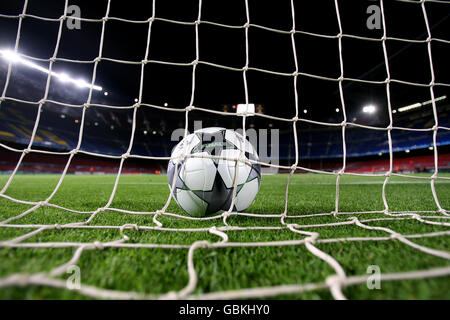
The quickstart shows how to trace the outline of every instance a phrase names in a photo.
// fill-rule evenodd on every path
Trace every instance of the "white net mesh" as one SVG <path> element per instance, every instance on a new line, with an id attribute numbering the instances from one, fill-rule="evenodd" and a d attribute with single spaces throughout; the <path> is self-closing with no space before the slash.
<path id="1" fill-rule="evenodd" d="M 226 299 L 267 297 L 328 288 L 335 299 L 345 299 L 342 288 L 366 282 L 368 275 L 347 276 L 345 270 L 335 258 L 315 246 L 322 243 L 378 241 L 398 241 L 414 249 L 450 261 L 449 252 L 431 248 L 415 243 L 413 239 L 448 236 L 450 231 L 403 235 L 390 228 L 370 226 L 372 221 L 392 221 L 412 219 L 424 224 L 449 227 L 450 223 L 442 222 L 450 218 L 449 211 L 442 207 L 435 189 L 436 180 L 450 180 L 450 178 L 438 175 L 437 131 L 450 129 L 439 125 L 434 90 L 436 86 L 450 87 L 448 83 L 435 83 L 431 43 L 436 42 L 450 44 L 449 40 L 432 38 L 425 3 L 434 1 L 406 1 L 421 7 L 428 35 L 426 41 L 387 37 L 383 1 L 380 1 L 383 34 L 382 38 L 369 38 L 343 33 L 338 0 L 334 1 L 339 33 L 332 36 L 296 30 L 295 11 L 297 5 L 291 0 L 292 28 L 288 32 L 250 23 L 249 3 L 245 1 L 247 22 L 239 26 L 223 24 L 202 20 L 202 1 L 199 0 L 197 20 L 190 22 L 178 21 L 157 17 L 154 0 L 151 17 L 144 21 L 127 20 L 109 15 L 111 1 L 108 1 L 106 13 L 102 19 L 72 18 L 101 24 L 102 28 L 98 55 L 92 62 L 58 58 L 58 52 L 64 22 L 68 19 L 66 2 L 64 15 L 56 19 L 42 17 L 27 14 L 28 0 L 24 5 L 22 13 L 18 15 L 0 15 L 0 17 L 18 21 L 17 35 L 14 49 L 17 54 L 21 37 L 22 20 L 27 17 L 59 23 L 59 29 L 55 48 L 51 59 L 41 59 L 30 56 L 23 56 L 32 61 L 47 61 L 51 72 L 54 61 L 64 61 L 74 63 L 93 63 L 93 74 L 88 98 L 83 105 L 74 105 L 48 99 L 51 73 L 47 77 L 45 93 L 41 100 L 35 102 L 10 97 L 6 94 L 11 74 L 12 62 L 9 63 L 6 81 L 0 98 L 0 102 L 11 101 L 38 106 L 38 111 L 28 146 L 22 150 L 0 143 L 1 147 L 21 155 L 16 166 L 0 193 L 0 197 L 19 204 L 30 205 L 29 209 L 0 222 L 0 231 L 9 228 L 34 230 L 14 238 L 0 243 L 0 247 L 19 248 L 74 248 L 75 253 L 69 261 L 47 273 L 27 274 L 14 274 L 0 279 L 0 287 L 39 285 L 66 289 L 66 282 L 59 277 L 80 260 L 86 250 L 114 248 L 154 248 L 187 250 L 187 269 L 190 280 L 181 291 L 158 294 L 111 290 L 82 284 L 77 291 L 84 295 L 97 298 L 130 299 L 135 298 L 171 298 Z M 285 192 L 283 212 L 270 214 L 235 212 L 231 209 L 218 216 L 197 218 L 166 212 L 172 198 L 172 191 L 163 208 L 154 211 L 144 212 L 115 208 L 111 206 L 115 197 L 124 164 L 128 159 L 167 160 L 171 158 L 135 155 L 131 153 L 135 134 L 138 108 L 146 108 L 185 113 L 185 135 L 187 135 L 190 112 L 194 110 L 219 115 L 230 115 L 223 112 L 193 106 L 196 90 L 196 71 L 198 65 L 206 65 L 242 73 L 245 93 L 245 104 L 249 103 L 247 83 L 247 71 L 252 70 L 291 78 L 293 82 L 296 115 L 292 118 L 283 118 L 261 114 L 254 115 L 292 124 L 295 147 L 295 161 L 292 165 L 286 166 L 257 162 L 263 166 L 272 166 L 289 171 Z M 331 266 L 336 273 L 317 283 L 292 284 L 196 294 L 198 271 L 195 267 L 194 252 L 200 248 L 269 247 L 275 246 L 305 246 L 308 251 Z M 91 103 L 92 87 L 96 82 L 97 66 L 102 60 L 122 64 L 137 65 L 141 67 L 139 95 L 136 104 L 121 108 L 133 110 L 132 128 L 127 151 L 121 156 L 113 156 L 81 150 L 86 111 L 89 107 L 112 108 L 118 107 Z M 81 211 L 53 204 L 52 200 L 64 181 L 73 159 L 78 153 L 121 160 L 112 191 L 106 204 L 92 211 Z M 69 156 L 66 165 L 52 193 L 41 201 L 28 201 L 14 198 L 6 194 L 26 156 L 31 153 Z M 338 127 L 342 128 L 343 161 L 341 169 L 335 173 L 299 166 L 299 151 L 297 127 L 298 122 Z M 182 110 L 163 106 L 144 103 L 142 99 L 144 87 L 144 67 L 149 63 L 192 67 L 192 85 L 190 103 Z M 80 108 L 82 112 L 77 146 L 71 152 L 52 152 L 32 148 L 40 122 L 41 108 L 48 102 L 71 108 Z M 336 176 L 335 210 L 331 212 L 302 215 L 288 215 L 289 197 L 289 185 L 292 175 L 300 170 Z M 385 131 L 388 137 L 389 153 L 389 171 L 379 174 L 361 174 L 346 171 L 347 154 L 346 145 L 346 131 L 349 126 Z M 393 151 L 391 134 L 392 130 L 427 131 L 433 134 L 434 171 L 431 177 L 426 177 L 396 173 L 393 169 Z M 299 76 L 314 78 L 337 83 L 344 120 L 339 124 L 314 121 L 300 117 L 298 104 L 297 81 Z M 343 81 L 385 85 L 389 117 L 389 126 L 385 127 L 366 126 L 349 121 L 346 112 L 343 89 Z M 169 23 L 195 26 L 195 60 L 190 63 L 175 63 L 166 61 L 148 60 L 153 22 L 160 20 Z M 241 29 L 245 32 L 245 64 L 242 69 L 201 60 L 198 29 L 200 24 L 216 25 L 222 28 Z M 435 125 L 428 129 L 418 129 L 394 126 L 389 88 L 393 82 L 414 87 L 429 88 Z M 249 61 L 249 28 L 258 28 L 277 33 L 290 35 L 295 69 L 289 73 L 251 67 Z M 340 76 L 336 79 L 298 71 L 295 34 L 306 34 L 313 37 L 337 39 L 339 46 Z M 342 41 L 345 37 L 376 42 L 382 46 L 387 77 L 384 81 L 372 81 L 345 77 L 342 53 Z M 391 78 L 386 43 L 387 39 L 411 43 L 427 43 L 429 62 L 431 83 L 414 83 Z M 133 24 L 146 24 L 148 28 L 146 51 L 144 59 L 138 62 L 105 58 L 102 54 L 105 29 L 112 20 Z M 380 211 L 346 212 L 339 211 L 341 178 L 346 175 L 384 177 L 381 194 L 385 209 Z M 431 190 L 437 210 L 433 211 L 391 211 L 386 196 L 386 188 L 392 176 L 429 181 Z M 78 230 L 91 229 L 119 230 L 122 237 L 114 241 L 102 242 L 23 242 L 47 230 Z M 146 232 L 174 232 L 185 233 L 208 232 L 218 237 L 218 242 L 196 241 L 188 245 L 149 243 L 132 243 L 126 233 L 131 229 Z M 52 225 L 14 223 L 44 206 L 89 217 L 78 222 Z M 286 230 L 303 235 L 304 239 L 260 242 L 233 242 L 228 239 L 227 231 L 243 232 L 250 230 L 264 231 L 271 230 Z M 308 232 L 307 228 L 341 227 L 350 225 L 383 232 L 386 236 L 366 237 L 322 238 L 320 232 Z M 124 224 L 120 226 L 92 224 L 93 218 L 107 211 L 128 215 L 151 215 L 155 226 Z M 381 274 L 381 281 L 418 279 L 450 275 L 450 267 L 437 268 L 399 273 Z M 193 228 L 167 228 L 158 219 L 162 216 L 193 221 Z M 243 216 L 254 220 L 254 226 L 231 226 L 227 222 L 231 216 Z M 336 222 L 320 224 L 301 224 L 302 219 L 334 215 Z M 279 219 L 279 226 L 258 226 L 258 219 Z M 217 221 L 217 226 L 204 228 L 195 227 L 195 222 L 201 220 Z M 376 213 L 383 215 L 373 219 L 363 219 L 363 215 Z M 245 134 L 247 113 L 242 116 L 242 126 Z M 236 194 L 237 176 L 234 185 L 234 200 Z"/>

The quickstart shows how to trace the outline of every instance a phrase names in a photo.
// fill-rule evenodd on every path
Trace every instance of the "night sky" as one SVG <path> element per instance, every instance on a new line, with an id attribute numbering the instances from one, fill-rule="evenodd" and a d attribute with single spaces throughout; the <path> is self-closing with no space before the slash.
<path id="1" fill-rule="evenodd" d="M 327 38 L 297 33 L 295 39 L 299 72 L 337 79 L 340 74 L 338 39 L 333 37 L 339 33 L 334 0 L 317 1 L 294 1 L 296 30 L 331 36 Z M 149 62 L 145 67 L 142 102 L 161 106 L 166 102 L 173 108 L 183 108 L 189 104 L 191 93 L 192 66 L 172 66 Z M 246 102 L 242 71 L 232 71 L 199 63 L 196 72 L 195 106 L 222 111 L 222 106 Z M 64 27 L 57 57 L 88 62 L 82 63 L 55 61 L 53 71 L 63 71 L 90 81 L 94 65 L 92 60 L 98 56 L 102 22 L 81 21 L 81 30 L 70 30 Z M 199 60 L 241 69 L 245 64 L 245 30 L 241 28 L 228 28 L 203 23 L 199 24 Z M 265 114 L 288 118 L 295 116 L 294 86 L 293 77 L 276 75 L 250 70 L 247 74 L 249 103 L 263 104 Z M 275 32 L 251 26 L 248 31 L 249 51 L 249 67 L 291 74 L 295 69 L 290 35 Z M 148 60 L 189 63 L 195 59 L 195 26 L 156 20 L 152 25 Z M 297 83 L 299 99 L 299 116 L 319 121 L 340 123 L 343 117 L 337 82 L 299 76 Z M 92 102 L 117 106 L 132 105 L 139 92 L 140 65 L 119 63 L 103 60 L 98 64 L 96 82 L 109 92 L 107 97 L 101 92 L 93 92 Z M 348 119 L 357 123 L 384 126 L 388 124 L 386 85 L 344 81 L 344 96 Z M 368 80 L 383 81 L 387 77 L 381 42 L 343 37 L 342 42 L 344 77 Z M 102 57 L 137 62 L 145 58 L 148 24 L 110 20 L 106 22 Z M 391 78 L 406 81 L 427 84 L 431 79 L 427 44 L 386 40 Z M 415 40 L 427 39 L 425 22 L 420 4 L 384 1 L 387 36 Z M 38 58 L 47 59 L 51 57 L 55 48 L 59 22 L 41 20 L 28 16 L 23 21 L 19 47 L 19 53 Z M 290 1 L 260 1 L 250 0 L 249 5 L 250 23 L 289 32 L 292 28 L 292 17 Z M 366 25 L 368 5 L 380 3 L 376 1 L 338 0 L 343 33 L 379 39 L 383 34 L 383 30 L 369 30 Z M 6 95 L 36 102 L 43 97 L 47 75 L 15 65 Z M 218 1 L 208 0 L 202 3 L 201 20 L 242 27 L 246 23 L 245 1 Z M 156 18 L 188 22 L 196 21 L 198 13 L 198 1 L 182 1 L 156 0 Z M 152 1 L 111 1 L 109 16 L 143 22 L 152 16 Z M 184 114 L 146 108 L 139 110 L 139 127 L 166 129 L 183 125 Z M 449 4 L 427 3 L 426 9 L 433 38 L 450 40 L 450 8 Z M 431 99 L 429 89 L 396 83 L 391 83 L 391 103 L 394 108 Z M 450 43 L 432 41 L 432 52 L 436 82 L 450 84 L 449 64 Z M 88 90 L 60 84 L 55 79 L 50 85 L 49 98 L 61 102 L 80 104 L 86 102 Z M 31 0 L 25 13 L 48 18 L 59 18 L 63 13 L 65 1 Z M 18 19 L 0 17 L 0 49 L 14 48 Z M 106 14 L 107 1 L 69 1 L 81 8 L 81 18 L 100 19 Z M 233 127 L 242 125 L 238 117 L 223 117 L 195 111 L 190 114 L 190 120 L 203 119 L 207 124 Z M 0 14 L 17 15 L 23 11 L 23 1 L 1 1 Z M 114 111 L 94 107 L 87 115 L 105 123 L 112 123 Z M 76 117 L 81 110 L 48 105 L 47 108 Z M 377 105 L 378 111 L 369 117 L 361 112 L 362 107 L 369 104 Z M 3 91 L 6 72 L 6 62 L 0 61 L 0 87 Z M 449 87 L 435 86 L 436 97 L 446 94 L 450 97 Z M 267 120 L 254 117 L 248 121 L 266 128 Z M 116 113 L 124 118 L 130 118 L 130 110 Z M 48 62 L 35 62 L 48 68 Z M 286 126 L 285 122 L 273 126 Z"/>

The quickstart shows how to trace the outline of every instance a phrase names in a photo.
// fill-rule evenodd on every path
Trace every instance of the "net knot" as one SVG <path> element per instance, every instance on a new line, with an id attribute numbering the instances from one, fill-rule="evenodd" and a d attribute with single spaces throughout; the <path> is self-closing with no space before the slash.
<path id="1" fill-rule="evenodd" d="M 98 57 L 95 57 L 93 61 L 96 63 L 102 62 L 101 61 L 101 57 L 97 56 Z"/>
<path id="2" fill-rule="evenodd" d="M 357 223 L 359 221 L 357 217 L 349 217 L 348 219 L 353 223 Z"/>
<path id="3" fill-rule="evenodd" d="M 399 239 L 400 238 L 398 234 L 394 233 L 393 232 L 390 236 L 391 239 Z"/>
<path id="4" fill-rule="evenodd" d="M 342 121 L 340 125 L 343 127 L 346 127 L 347 126 L 347 122 L 345 120 L 343 121 Z"/>
<path id="5" fill-rule="evenodd" d="M 340 82 L 342 82 L 344 79 L 343 75 L 340 76 L 336 79 Z"/>
<path id="6" fill-rule="evenodd" d="M 243 26 L 243 28 L 249 28 L 250 26 L 250 25 L 247 21 Z"/>
<path id="7" fill-rule="evenodd" d="M 74 155 L 78 153 L 79 149 L 77 148 L 73 149 L 70 151 L 71 152 L 69 153 Z"/>
<path id="8" fill-rule="evenodd" d="M 295 34 L 296 32 L 295 28 L 292 29 L 288 32 L 291 34 Z"/>
<path id="9" fill-rule="evenodd" d="M 331 288 L 336 287 L 340 288 L 343 283 L 346 280 L 340 276 L 336 274 L 334 275 L 332 275 L 326 278 L 326 281 L 325 281 L 328 286 L 329 287 Z"/>
<path id="10" fill-rule="evenodd" d="M 390 124 L 385 128 L 388 130 L 392 130 L 393 128 L 392 124 Z"/>
<path id="11" fill-rule="evenodd" d="M 56 57 L 52 56 L 53 57 L 49 58 L 49 60 L 51 63 L 55 63 L 53 62 L 57 61 Z"/>
<path id="12" fill-rule="evenodd" d="M 122 234 L 125 229 L 134 229 L 135 231 L 139 231 L 139 228 L 137 224 L 125 224 L 121 226 L 119 230 Z"/>
<path id="13" fill-rule="evenodd" d="M 131 153 L 127 152 L 121 155 L 122 160 L 123 159 L 127 159 L 130 155 L 130 154 Z"/>
<path id="14" fill-rule="evenodd" d="M 292 170 L 290 171 L 295 171 L 297 169 L 297 165 L 296 164 L 292 164 L 294 165 L 291 165 L 290 169 Z"/>
<path id="15" fill-rule="evenodd" d="M 438 130 L 438 126 L 435 124 L 432 128 L 433 131 L 437 131 Z"/>
<path id="16" fill-rule="evenodd" d="M 184 109 L 188 112 L 191 111 L 195 109 L 195 106 L 191 105 L 189 106 L 188 106 Z"/>
<path id="17" fill-rule="evenodd" d="M 141 64 L 145 65 L 149 62 L 148 61 L 147 59 L 143 59 L 142 61 L 141 59 Z"/>
<path id="18" fill-rule="evenodd" d="M 247 66 L 249 65 L 244 65 L 246 66 L 243 66 L 241 70 L 244 72 L 247 72 L 249 67 Z"/>
<path id="19" fill-rule="evenodd" d="M 46 101 L 44 98 L 43 98 L 39 100 L 38 104 L 40 105 L 44 105 Z"/>
<path id="20" fill-rule="evenodd" d="M 55 223 L 54 228 L 58 230 L 62 230 L 63 229 L 61 225 L 57 224 L 56 225 Z"/>
<path id="21" fill-rule="evenodd" d="M 431 42 L 432 40 L 431 36 L 428 36 L 426 40 L 427 43 Z M 421 2 L 423 2 L 422 0 Z"/>
<path id="22" fill-rule="evenodd" d="M 390 77 L 387 77 L 384 81 L 385 84 L 389 84 L 391 81 Z"/>
<path id="23" fill-rule="evenodd" d="M 31 152 L 31 149 L 29 148 L 27 148 L 22 151 L 24 152 L 22 153 L 27 154 Z"/>
<path id="24" fill-rule="evenodd" d="M 96 241 L 92 244 L 94 245 L 96 249 L 103 250 L 104 248 L 104 247 L 103 243 L 99 242 L 100 241 Z"/>
<path id="25" fill-rule="evenodd" d="M 108 17 L 104 16 L 106 17 L 102 17 L 101 21 L 102 19 L 102 22 L 104 22 L 108 21 Z"/>
<path id="26" fill-rule="evenodd" d="M 434 79 L 432 79 L 429 84 L 430 88 L 431 87 L 435 86 L 435 82 Z"/>
<path id="27" fill-rule="evenodd" d="M 86 103 L 83 104 L 83 108 L 89 108 L 90 106 L 90 104 L 86 102 Z"/>
<path id="28" fill-rule="evenodd" d="M 201 21 L 199 20 L 195 20 L 197 21 L 194 21 L 195 26 L 196 25 L 200 25 Z"/>
<path id="29" fill-rule="evenodd" d="M 292 120 L 293 122 L 297 122 L 299 119 L 299 117 L 297 116 L 293 117 Z"/>
<path id="30" fill-rule="evenodd" d="M 299 73 L 298 71 L 294 71 L 292 74 L 292 76 L 296 77 L 300 74 Z"/>
<path id="31" fill-rule="evenodd" d="M 191 63 L 191 65 L 195 66 L 199 63 L 198 59 L 194 59 Z"/>

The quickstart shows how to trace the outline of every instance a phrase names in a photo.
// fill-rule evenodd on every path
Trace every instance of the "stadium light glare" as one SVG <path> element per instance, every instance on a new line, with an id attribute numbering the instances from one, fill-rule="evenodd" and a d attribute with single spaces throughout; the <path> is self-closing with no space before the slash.
<path id="1" fill-rule="evenodd" d="M 410 150 L 408 149 L 405 150 L 406 153 L 410 153 Z"/>
<path id="2" fill-rule="evenodd" d="M 429 100 L 421 103 L 419 102 L 409 105 L 399 108 L 398 109 L 399 112 L 404 112 L 413 109 L 421 107 L 432 103 L 433 101 L 433 100 Z M 434 100 L 435 102 L 443 100 L 447 98 L 445 94 L 444 96 L 441 96 L 435 99 Z"/>
<path id="3" fill-rule="evenodd" d="M 79 80 L 75 80 L 75 82 L 74 82 L 77 87 L 82 88 L 86 86 L 88 84 L 82 79 L 77 79 Z"/>
<path id="4" fill-rule="evenodd" d="M 108 96 L 108 92 L 106 90 L 104 93 L 105 96 Z"/>
<path id="5" fill-rule="evenodd" d="M 67 82 L 71 79 L 70 78 L 66 73 L 61 73 L 59 76 L 59 80 L 63 82 Z"/>
<path id="6" fill-rule="evenodd" d="M 307 112 L 307 109 L 304 109 L 303 112 L 305 114 L 307 114 L 308 110 Z"/>
<path id="7" fill-rule="evenodd" d="M 18 54 L 11 50 L 0 50 L 0 54 L 2 54 L 3 58 L 9 61 L 14 62 L 19 62 L 21 61 L 21 57 Z"/>
<path id="8" fill-rule="evenodd" d="M 365 113 L 372 114 L 376 111 L 376 107 L 373 105 L 366 105 L 368 106 L 364 106 L 362 110 Z"/>
<path id="9" fill-rule="evenodd" d="M 164 106 L 167 107 L 168 105 L 167 101 L 166 103 L 165 101 Z"/>
<path id="10" fill-rule="evenodd" d="M 341 109 L 337 108 L 334 110 L 338 113 L 340 110 Z"/>
<path id="11" fill-rule="evenodd" d="M 137 97 L 136 99 L 135 97 L 134 102 L 137 103 L 138 101 Z"/>
<path id="12" fill-rule="evenodd" d="M 54 77 L 57 78 L 63 82 L 72 83 L 82 88 L 91 88 L 98 91 L 102 91 L 104 89 L 100 86 L 92 85 L 83 80 L 77 80 L 70 77 L 65 73 L 59 73 L 52 71 L 37 64 L 21 57 L 20 54 L 8 49 L 0 50 L 0 55 L 6 60 L 15 63 L 20 63 L 33 69 L 40 71 L 44 73 L 49 74 Z"/>
<path id="13" fill-rule="evenodd" d="M 434 148 L 435 147 L 432 146 L 428 147 L 429 150 L 433 150 Z"/>
<path id="14" fill-rule="evenodd" d="M 422 106 L 422 103 L 416 103 L 402 107 L 398 109 L 399 112 L 403 112 L 413 109 L 418 108 Z"/>

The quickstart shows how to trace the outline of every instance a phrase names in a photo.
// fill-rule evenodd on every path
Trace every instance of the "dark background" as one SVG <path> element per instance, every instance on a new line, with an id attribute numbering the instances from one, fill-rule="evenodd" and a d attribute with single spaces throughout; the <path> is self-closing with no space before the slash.
<path id="1" fill-rule="evenodd" d="M 337 79 L 340 75 L 340 66 L 337 34 L 339 29 L 334 0 L 316 1 L 293 1 L 295 12 L 295 30 L 304 32 L 295 34 L 298 71 L 308 75 L 300 75 L 297 81 L 299 117 L 323 122 L 338 123 L 344 121 L 337 81 L 315 79 L 311 75 Z M 155 15 L 158 19 L 152 25 L 148 57 L 149 63 L 145 65 L 142 102 L 161 106 L 167 103 L 172 109 L 180 109 L 189 105 L 192 93 L 192 65 L 178 66 L 162 64 L 154 61 L 190 64 L 196 57 L 195 26 L 173 22 L 194 22 L 198 15 L 198 1 L 155 0 Z M 109 16 L 134 21 L 121 21 L 110 19 L 106 21 L 101 58 L 96 73 L 96 84 L 102 86 L 109 96 L 93 90 L 92 103 L 114 106 L 131 106 L 139 95 L 141 65 L 108 61 L 112 59 L 138 63 L 145 58 L 148 27 L 147 19 L 153 15 L 152 1 L 111 1 Z M 199 61 L 242 69 L 246 61 L 245 28 L 237 28 L 247 22 L 245 1 L 209 1 L 202 2 L 199 30 Z M 93 60 L 99 56 L 102 21 L 97 21 L 106 15 L 108 1 L 69 1 L 81 8 L 81 30 L 70 30 L 64 25 L 56 61 L 53 65 L 53 71 L 63 71 L 90 81 L 94 67 Z M 31 57 L 49 59 L 54 53 L 59 27 L 59 21 L 43 21 L 32 16 L 58 19 L 64 12 L 64 1 L 32 0 L 28 5 L 22 25 L 18 52 Z M 223 110 L 223 106 L 245 103 L 243 72 L 229 70 L 200 63 L 195 72 L 195 91 L 193 105 L 214 110 Z M 246 74 L 249 102 L 263 105 L 264 114 L 292 119 L 296 112 L 293 77 L 250 70 Z M 295 71 L 294 57 L 290 35 L 251 26 L 248 30 L 249 67 L 290 74 Z M 385 127 L 389 124 L 386 85 L 347 81 L 343 82 L 347 120 L 355 123 Z M 342 53 L 344 77 L 365 80 L 382 81 L 388 77 L 381 42 L 344 37 L 342 41 Z M 429 84 L 431 80 L 427 43 L 413 43 L 409 41 L 386 40 L 391 78 L 414 83 Z M 384 1 L 386 36 L 412 40 L 425 40 L 428 36 L 421 4 L 392 1 Z M 291 1 L 264 1 L 248 0 L 249 23 L 288 32 L 293 27 Z M 368 5 L 380 3 L 376 1 L 338 0 L 343 34 L 380 39 L 384 28 L 371 30 L 366 27 Z M 5 96 L 31 101 L 39 101 L 44 95 L 47 75 L 19 66 L 14 66 Z M 184 112 L 172 112 L 145 107 L 138 110 L 136 141 L 152 138 L 142 135 L 143 129 L 163 136 L 184 125 Z M 101 127 L 114 128 L 113 136 L 122 136 L 131 129 L 132 109 L 124 110 L 90 107 L 86 113 L 87 123 L 99 122 Z M 449 40 L 450 20 L 449 5 L 444 3 L 425 3 L 427 17 L 433 38 Z M 391 82 L 390 99 L 393 109 L 430 99 L 429 88 Z M 450 44 L 439 41 L 431 41 L 435 82 L 450 84 L 449 66 Z M 86 102 L 89 90 L 61 84 L 55 79 L 51 81 L 48 99 L 66 103 L 81 104 Z M 219 116 L 199 111 L 189 113 L 189 130 L 193 129 L 193 120 L 203 120 L 203 127 L 214 125 L 237 128 L 242 126 L 241 118 Z M 18 23 L 17 17 L 0 16 L 0 48 L 14 48 Z M 279 128 L 284 134 L 291 134 L 291 123 L 252 117 L 247 119 L 247 125 L 257 128 Z M 44 110 L 69 115 L 68 129 L 77 131 L 78 125 L 71 120 L 81 118 L 81 109 L 45 103 Z M 0 5 L 0 14 L 17 16 L 23 9 L 23 1 L 3 1 Z M 329 126 L 313 125 L 302 122 L 298 126 L 299 130 L 330 130 Z M 0 63 L 0 89 L 4 87 L 7 63 Z M 434 89 L 436 97 L 449 94 L 449 87 L 437 85 Z M 374 104 L 378 111 L 373 115 L 362 114 L 362 106 Z M 232 28 L 208 24 L 205 21 L 237 27 Z M 0 108 L 11 108 L 11 103 L 4 101 Z M 34 61 L 48 68 L 48 61 Z M 34 105 L 28 107 L 32 113 L 38 107 Z M 86 130 L 86 134 L 96 135 L 95 131 Z M 60 59 L 78 60 L 81 64 Z"/>

